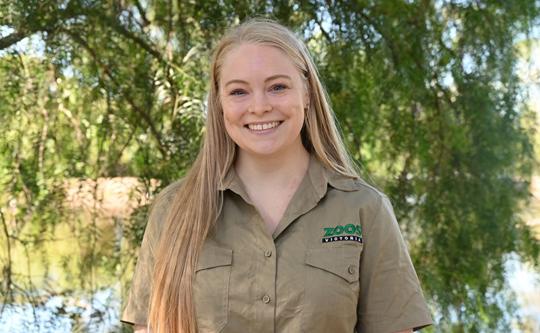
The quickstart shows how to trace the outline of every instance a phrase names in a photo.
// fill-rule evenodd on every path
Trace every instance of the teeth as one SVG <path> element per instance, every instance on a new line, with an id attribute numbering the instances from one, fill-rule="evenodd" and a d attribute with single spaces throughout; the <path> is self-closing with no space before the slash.
<path id="1" fill-rule="evenodd" d="M 275 121 L 275 122 L 264 123 L 260 124 L 248 124 L 248 128 L 251 130 L 259 131 L 273 128 L 277 127 L 280 123 L 279 121 Z"/>

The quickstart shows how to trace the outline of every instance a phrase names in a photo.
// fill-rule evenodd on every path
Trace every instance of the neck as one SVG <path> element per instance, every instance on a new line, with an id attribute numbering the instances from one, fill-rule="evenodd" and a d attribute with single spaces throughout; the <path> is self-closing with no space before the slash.
<path id="1" fill-rule="evenodd" d="M 259 186 L 278 188 L 282 188 L 291 186 L 295 186 L 300 183 L 306 172 L 309 164 L 309 154 L 301 144 L 294 146 L 297 148 L 271 156 L 262 156 L 249 154 L 240 150 L 235 163 L 235 168 L 238 175 L 246 187 L 253 187 L 260 188 Z"/>

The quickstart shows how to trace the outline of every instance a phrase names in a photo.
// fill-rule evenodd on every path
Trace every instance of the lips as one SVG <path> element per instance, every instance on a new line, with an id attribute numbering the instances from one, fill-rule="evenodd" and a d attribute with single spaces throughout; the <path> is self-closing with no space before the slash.
<path id="1" fill-rule="evenodd" d="M 245 125 L 246 127 L 252 131 L 262 131 L 272 129 L 277 127 L 284 121 L 270 121 L 272 122 L 257 123 L 253 123 Z"/>

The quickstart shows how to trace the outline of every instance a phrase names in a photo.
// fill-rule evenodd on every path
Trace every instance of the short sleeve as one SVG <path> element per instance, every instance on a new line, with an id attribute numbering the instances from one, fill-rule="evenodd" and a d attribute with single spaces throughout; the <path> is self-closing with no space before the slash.
<path id="1" fill-rule="evenodd" d="M 172 201 L 178 182 L 174 182 L 159 193 L 151 206 L 147 224 L 139 252 L 130 290 L 126 304 L 121 317 L 121 321 L 130 324 L 146 326 L 147 324 L 149 302 L 150 302 L 152 275 L 153 276 L 155 252 L 163 224 L 167 216 L 170 203 Z"/>
<path id="2" fill-rule="evenodd" d="M 423 296 L 419 281 L 411 260 L 404 240 L 400 232 L 390 201 L 386 196 L 382 195 L 379 202 L 379 208 L 375 211 L 373 219 L 369 223 L 365 223 L 363 236 L 364 242 L 360 266 L 360 291 L 358 307 L 358 321 L 356 329 L 358 333 L 393 333 L 409 329 L 417 330 L 432 324 L 431 315 Z"/>

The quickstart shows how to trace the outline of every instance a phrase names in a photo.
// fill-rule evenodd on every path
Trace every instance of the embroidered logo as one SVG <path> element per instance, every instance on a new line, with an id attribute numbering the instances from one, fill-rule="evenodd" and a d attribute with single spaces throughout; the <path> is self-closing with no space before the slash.
<path id="1" fill-rule="evenodd" d="M 355 241 L 363 244 L 362 233 L 362 229 L 361 225 L 348 224 L 344 226 L 338 225 L 334 227 L 327 227 L 323 228 L 324 232 L 322 239 L 322 243 L 326 243 L 340 241 Z"/>

